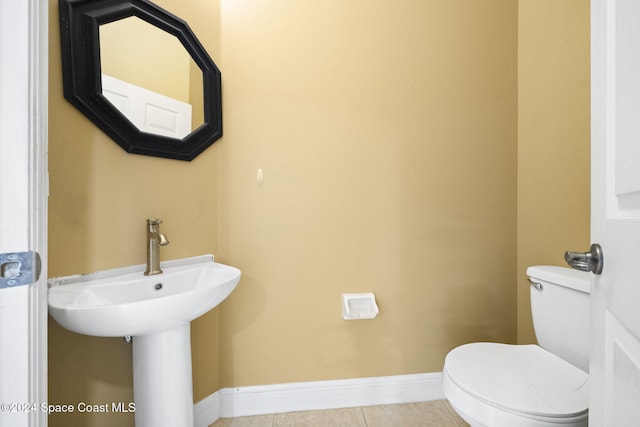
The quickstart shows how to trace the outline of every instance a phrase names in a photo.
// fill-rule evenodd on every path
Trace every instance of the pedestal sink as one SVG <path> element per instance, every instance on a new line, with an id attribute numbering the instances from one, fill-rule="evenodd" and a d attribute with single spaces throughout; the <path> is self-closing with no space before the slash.
<path id="1" fill-rule="evenodd" d="M 241 274 L 237 268 L 214 262 L 212 254 L 161 263 L 163 274 L 144 276 L 145 264 L 109 270 L 89 274 L 49 279 L 48 312 L 64 328 L 82 334 L 106 337 L 133 336 L 133 356 L 135 421 L 136 427 L 193 427 L 193 413 L 190 332 L 190 322 L 218 305 L 235 289 Z"/>

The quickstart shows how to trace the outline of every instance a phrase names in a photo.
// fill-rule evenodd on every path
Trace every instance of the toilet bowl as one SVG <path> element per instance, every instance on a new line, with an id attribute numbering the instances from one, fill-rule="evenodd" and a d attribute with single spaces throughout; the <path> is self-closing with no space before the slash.
<path id="1" fill-rule="evenodd" d="M 480 342 L 462 345 L 452 350 L 446 357 L 443 372 L 443 392 L 456 412 L 472 426 L 492 426 L 525 427 L 560 426 L 567 427 L 588 426 L 589 388 L 588 384 L 589 274 L 560 267 L 531 267 L 526 271 L 532 283 L 532 310 L 536 334 L 540 345 L 516 345 Z"/>

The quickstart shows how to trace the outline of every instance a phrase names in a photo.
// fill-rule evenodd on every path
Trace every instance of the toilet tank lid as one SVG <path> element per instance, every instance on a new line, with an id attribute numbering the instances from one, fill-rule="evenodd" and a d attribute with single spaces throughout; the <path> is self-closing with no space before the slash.
<path id="1" fill-rule="evenodd" d="M 533 280 L 543 281 L 588 293 L 590 293 L 590 279 L 591 273 L 580 271 L 565 267 L 553 266 L 532 266 L 527 268 L 527 275 Z"/>

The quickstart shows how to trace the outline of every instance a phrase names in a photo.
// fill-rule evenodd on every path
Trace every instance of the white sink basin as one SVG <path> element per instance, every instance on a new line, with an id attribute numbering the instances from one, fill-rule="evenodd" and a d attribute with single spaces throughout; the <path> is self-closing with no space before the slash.
<path id="1" fill-rule="evenodd" d="M 111 337 L 148 335 L 185 325 L 215 307 L 233 291 L 239 281 L 241 273 L 237 268 L 214 262 L 212 254 L 162 263 L 163 274 L 144 277 L 145 265 L 120 268 L 84 275 L 51 279 L 48 297 L 49 313 L 64 328 L 78 333 L 95 336 Z"/>
<path id="2" fill-rule="evenodd" d="M 132 266 L 84 275 L 50 279 L 48 295 L 49 312 L 58 323 L 67 329 L 82 334 L 107 337 L 132 336 L 135 418 L 135 427 L 193 427 L 193 410 L 190 333 L 190 322 L 218 305 L 233 291 L 240 279 L 240 269 L 214 262 L 211 254 L 197 257 L 181 259 L 162 263 L 163 274 L 144 276 L 145 265 Z"/>

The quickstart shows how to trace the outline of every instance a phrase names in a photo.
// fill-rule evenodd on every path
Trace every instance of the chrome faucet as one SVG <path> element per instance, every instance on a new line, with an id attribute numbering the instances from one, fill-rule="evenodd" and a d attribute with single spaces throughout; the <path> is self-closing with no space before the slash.
<path id="1" fill-rule="evenodd" d="M 170 243 L 165 234 L 159 232 L 159 227 L 162 222 L 160 219 L 147 219 L 147 268 L 143 275 L 153 275 L 160 274 L 163 272 L 160 268 L 160 264 L 159 247 L 167 245 Z"/>

